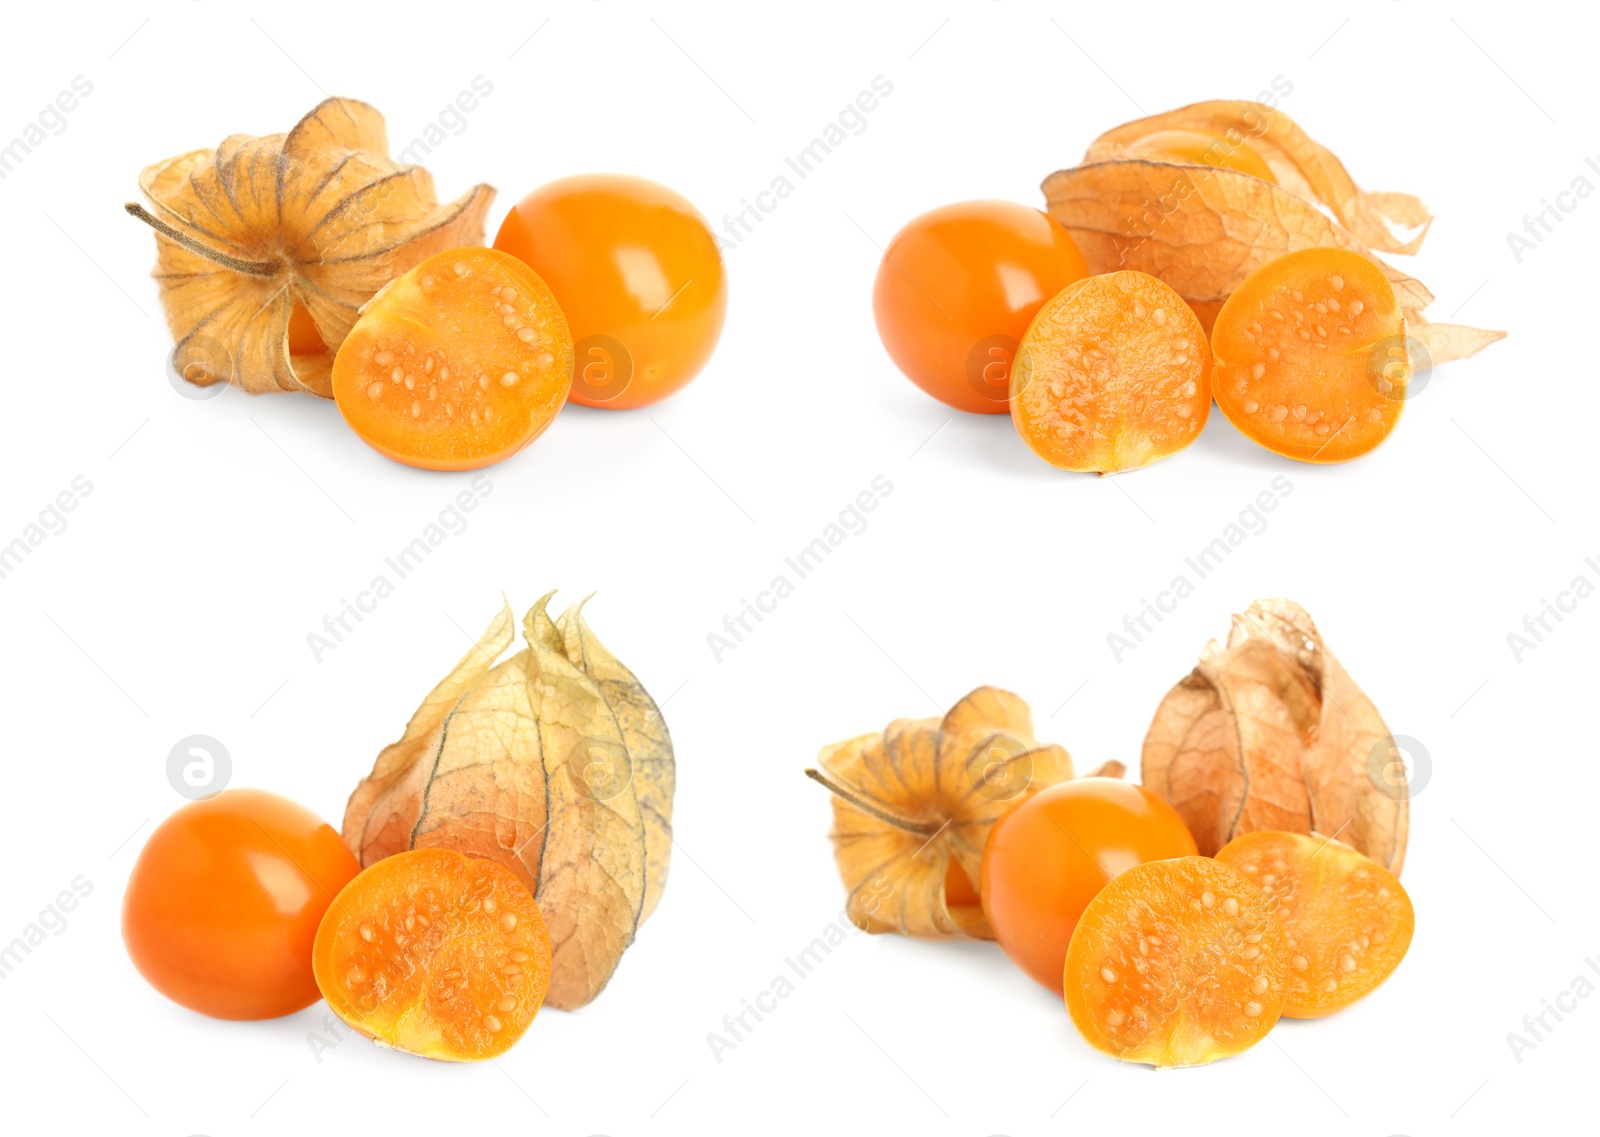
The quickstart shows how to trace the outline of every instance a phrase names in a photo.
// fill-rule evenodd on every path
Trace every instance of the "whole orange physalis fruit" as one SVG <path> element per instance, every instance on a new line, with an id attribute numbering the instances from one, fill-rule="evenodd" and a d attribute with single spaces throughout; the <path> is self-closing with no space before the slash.
<path id="1" fill-rule="evenodd" d="M 1050 786 L 1018 804 L 1000 818 L 988 835 L 982 859 L 980 890 L 983 909 L 1003 950 L 1029 975 L 1049 989 L 1061 994 L 1065 959 L 1074 928 L 1087 905 L 1111 879 L 1134 866 L 1153 860 L 1196 855 L 1195 842 L 1178 813 L 1163 800 L 1139 786 L 1108 777 L 1084 777 Z"/>
<path id="2" fill-rule="evenodd" d="M 578 353 L 570 401 L 586 405 L 625 410 L 652 404 L 680 390 L 701 372 L 715 349 L 724 324 L 728 291 L 720 250 L 706 220 L 686 198 L 667 187 L 643 178 L 617 174 L 590 174 L 559 179 L 529 193 L 506 215 L 493 246 L 523 260 L 548 284 L 566 316 Z"/>
<path id="3" fill-rule="evenodd" d="M 1011 368 L 1021 338 L 1044 303 L 1066 286 L 1089 275 L 1076 244 L 1066 230 L 1038 209 L 1003 201 L 981 200 L 947 205 L 915 217 L 896 234 L 885 251 L 874 285 L 873 308 L 880 339 L 898 368 L 927 393 L 957 409 L 979 413 L 1005 413 L 1009 410 Z"/>
<path id="4" fill-rule="evenodd" d="M 254 789 L 231 789 L 180 808 L 157 827 L 140 854 L 129 879 L 122 910 L 123 937 L 136 969 L 159 991 L 187 1008 L 222 1019 L 266 1019 L 294 1013 L 321 997 L 312 971 L 312 945 L 328 903 L 361 868 L 336 830 L 302 807 L 277 795 Z"/>

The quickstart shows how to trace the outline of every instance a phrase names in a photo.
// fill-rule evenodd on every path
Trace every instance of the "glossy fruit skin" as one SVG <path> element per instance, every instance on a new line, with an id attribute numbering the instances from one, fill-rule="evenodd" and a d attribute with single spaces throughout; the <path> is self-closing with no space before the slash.
<path id="1" fill-rule="evenodd" d="M 1068 232 L 1038 209 L 1004 201 L 978 200 L 943 206 L 918 216 L 898 231 L 887 248 L 875 279 L 873 305 L 878 335 L 898 368 L 927 393 L 957 409 L 977 413 L 1008 413 L 1010 369 L 1019 341 L 1043 303 L 1066 286 L 1089 275 L 1084 260 Z"/>
<path id="2" fill-rule="evenodd" d="M 1047 988 L 1061 995 L 1064 965 L 1072 933 L 1085 907 L 1112 878 L 1136 865 L 1150 861 L 1197 854 L 1194 840 L 1177 812 L 1168 803 L 1139 786 L 1108 777 L 1084 777 L 1047 787 L 1010 809 L 992 828 L 983 853 L 980 888 L 984 911 L 1002 948 L 1026 973 Z"/>
<path id="3" fill-rule="evenodd" d="M 577 369 L 569 400 L 589 406 L 623 410 L 652 404 L 682 389 L 703 369 L 717 345 L 725 320 L 728 288 L 720 252 L 706 219 L 685 197 L 658 183 L 630 175 L 592 174 L 559 179 L 529 193 L 506 215 L 493 246 L 523 260 L 548 284 L 565 313 L 578 350 Z"/>
<path id="4" fill-rule="evenodd" d="M 144 978 L 174 1002 L 215 1018 L 242 1020 L 274 1018 L 298 1011 L 321 998 L 312 971 L 312 947 L 319 922 L 335 894 L 359 872 L 359 865 L 335 829 L 302 807 L 280 796 L 255 789 L 230 789 L 180 808 L 158 826 L 143 848 L 130 877 L 122 909 L 123 937 L 131 959 Z"/>

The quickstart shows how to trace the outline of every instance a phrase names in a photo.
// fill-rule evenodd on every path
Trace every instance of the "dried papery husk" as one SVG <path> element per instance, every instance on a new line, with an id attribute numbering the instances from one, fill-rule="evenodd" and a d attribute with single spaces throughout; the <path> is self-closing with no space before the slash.
<path id="1" fill-rule="evenodd" d="M 157 279 L 168 324 L 175 340 L 174 368 L 200 387 L 226 381 L 248 392 L 301 391 L 331 398 L 331 358 L 354 323 L 361 306 L 385 284 L 435 252 L 483 242 L 484 220 L 495 190 L 481 184 L 451 203 L 439 205 L 428 171 L 389 158 L 384 119 L 375 108 L 355 100 L 331 98 L 318 105 L 287 134 L 229 136 L 215 151 L 195 150 L 149 167 L 139 177 L 152 209 L 129 203 L 126 210 L 157 229 Z M 290 356 L 287 328 L 296 303 L 304 304 L 328 352 Z"/>
<path id="2" fill-rule="evenodd" d="M 1419 311 L 1406 311 L 1407 336 L 1421 342 L 1427 353 L 1427 364 L 1434 365 L 1471 356 L 1508 335 L 1505 331 L 1483 329 L 1462 325 L 1429 322 Z"/>
<path id="3" fill-rule="evenodd" d="M 658 904 L 667 878 L 672 848 L 672 811 L 675 788 L 675 761 L 671 738 L 658 706 L 634 674 L 599 641 L 581 613 L 587 600 L 567 609 L 556 623 L 568 659 L 595 683 L 616 718 L 631 762 L 631 771 L 640 814 L 644 824 L 647 862 L 646 889 L 638 923 L 642 925 Z"/>
<path id="4" fill-rule="evenodd" d="M 922 939 L 995 938 L 978 905 L 948 906 L 944 888 L 952 859 L 972 882 L 979 878 L 983 846 L 991 827 L 1005 809 L 1028 794 L 1072 776 L 1071 758 L 1062 747 L 1035 742 L 1030 709 L 1016 694 L 982 686 L 961 700 L 942 718 L 894 721 L 882 733 L 863 735 L 822 749 L 816 767 L 805 772 L 833 792 L 835 858 L 847 892 L 846 909 L 854 923 L 872 933 L 894 932 Z"/>
<path id="5" fill-rule="evenodd" d="M 645 837 L 620 726 L 595 684 L 571 663 L 561 647 L 548 646 L 560 638 L 546 612 L 547 595 L 528 614 L 523 624 L 531 652 L 529 680 L 543 753 L 549 816 L 536 898 L 550 930 L 552 949 L 552 980 L 547 1002 L 567 1010 L 586 1004 L 604 987 L 637 928 L 644 897 L 646 870 Z"/>
<path id="6" fill-rule="evenodd" d="M 635 793 L 672 784 L 672 758 L 664 724 L 625 728 L 599 684 L 606 683 L 626 719 L 651 701 L 632 674 L 600 645 L 575 609 L 565 619 L 582 654 L 577 664 L 568 656 L 564 635 L 547 614 L 548 595 L 528 612 L 523 625 L 526 648 L 499 660 L 514 639 L 515 623 L 507 606 L 413 716 L 401 740 L 385 749 L 350 799 L 343 824 L 344 839 L 364 865 L 412 848 L 444 848 L 495 860 L 515 872 L 534 894 L 552 936 L 552 975 L 546 1002 L 566 1010 L 582 1006 L 602 990 L 637 930 L 650 880 L 646 825 Z M 645 758 L 636 761 L 627 741 L 638 738 Z M 665 823 L 670 825 L 670 790 L 665 801 Z"/>
<path id="7" fill-rule="evenodd" d="M 1142 139 L 1161 131 L 1182 130 L 1197 131 L 1237 145 L 1241 141 L 1261 155 L 1282 188 L 1305 199 L 1323 204 L 1357 240 L 1376 251 L 1410 255 L 1420 248 L 1433 219 L 1419 198 L 1403 193 L 1362 191 L 1333 152 L 1310 137 L 1300 126 L 1280 110 L 1258 102 L 1238 100 L 1208 100 L 1123 124 L 1102 134 L 1090 146 L 1083 159 L 1086 164 L 1127 155 Z M 1395 226 L 1416 231 L 1403 239 L 1392 231 Z"/>
<path id="8" fill-rule="evenodd" d="M 1268 829 L 1337 837 L 1397 874 L 1403 861 L 1409 807 L 1404 786 L 1381 784 L 1371 774 L 1372 754 L 1391 736 L 1376 708 L 1333 657 L 1305 610 L 1287 600 L 1261 600 L 1235 618 L 1226 644 L 1209 643 L 1194 671 L 1170 691 L 1157 710 L 1144 743 L 1141 774 L 1144 786 L 1169 801 L 1188 824 L 1201 854 L 1210 855 L 1241 833 Z"/>
<path id="9" fill-rule="evenodd" d="M 1313 247 L 1348 248 L 1375 261 L 1393 285 L 1402 308 L 1421 311 L 1434 296 L 1417 280 L 1385 263 L 1367 246 L 1307 200 L 1259 178 L 1230 169 L 1145 159 L 1110 159 L 1053 173 L 1043 184 L 1049 214 L 1070 231 L 1093 274 L 1132 268 L 1157 277 L 1177 291 L 1197 314 L 1208 333 L 1221 306 L 1252 271 L 1290 252 Z"/>

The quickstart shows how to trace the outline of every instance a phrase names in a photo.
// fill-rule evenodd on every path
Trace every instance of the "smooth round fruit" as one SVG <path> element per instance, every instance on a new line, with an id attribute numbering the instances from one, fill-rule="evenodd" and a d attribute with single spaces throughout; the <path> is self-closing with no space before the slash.
<path id="1" fill-rule="evenodd" d="M 709 361 L 723 329 L 728 292 L 720 250 L 705 218 L 685 197 L 658 183 L 629 175 L 595 174 L 559 179 L 531 192 L 508 213 L 493 245 L 519 258 L 546 280 L 565 313 L 577 346 L 577 369 L 570 400 L 590 406 L 624 410 L 653 404 L 686 386 Z"/>
<path id="2" fill-rule="evenodd" d="M 1067 231 L 1037 209 L 1004 201 L 978 200 L 949 205 L 924 213 L 904 226 L 889 243 L 875 279 L 873 305 L 879 337 L 898 368 L 927 393 L 962 411 L 1000 414 L 1009 411 L 1011 367 L 1021 338 L 1043 303 L 1066 286 L 1089 275 L 1082 256 Z"/>
<path id="3" fill-rule="evenodd" d="M 312 946 L 319 922 L 333 897 L 359 872 L 359 865 L 334 829 L 306 809 L 277 795 L 254 789 L 232 789 L 182 807 L 158 826 L 144 847 L 132 871 L 123 902 L 122 927 L 127 950 L 138 971 L 161 993 L 192 1010 L 223 1019 L 264 1019 L 294 1013 L 321 997 L 312 973 Z"/>
<path id="4" fill-rule="evenodd" d="M 551 972 L 551 939 L 531 892 L 511 871 L 491 860 L 440 848 L 421 848 L 386 857 L 369 866 L 338 895 L 316 934 L 313 956 L 316 979 L 331 1009 L 355 1030 L 390 1047 L 446 1062 L 490 1059 L 508 1050 L 531 1024 L 548 989 Z"/>
<path id="5" fill-rule="evenodd" d="M 1088 903 L 1111 879 L 1135 866 L 1152 860 L 1193 855 L 1197 850 L 1187 827 L 1169 804 L 1141 787 L 1108 777 L 1082 777 L 1048 787 L 1007 811 L 991 829 L 983 853 L 980 888 L 983 909 L 1003 950 L 1031 977 L 1053 991 L 1062 992 L 1062 969 L 1073 930 Z"/>
<path id="6" fill-rule="evenodd" d="M 1089 903 L 1073 935 L 1064 968 L 1064 998 L 1075 1025 L 1089 1044 L 1122 1060 L 1166 1067 L 1202 1065 L 1246 1050 L 1266 1036 L 1280 1016 L 1284 1002 L 1288 952 L 1284 932 L 1260 891 L 1237 871 L 1211 858 L 1195 856 L 1148 862 L 1120 875 Z"/>
<path id="7" fill-rule="evenodd" d="M 341 413 L 353 430 L 374 449 L 402 463 L 438 471 L 481 468 L 515 454 L 543 433 L 565 402 L 573 375 L 573 344 L 565 318 L 545 282 L 515 256 L 491 249 L 468 247 L 437 253 L 385 285 L 368 303 L 334 358 L 331 387 Z"/>

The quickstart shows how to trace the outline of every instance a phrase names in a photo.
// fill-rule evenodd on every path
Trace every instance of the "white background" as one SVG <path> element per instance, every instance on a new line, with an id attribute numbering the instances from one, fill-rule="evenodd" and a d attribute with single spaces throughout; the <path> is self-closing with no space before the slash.
<path id="1" fill-rule="evenodd" d="M 3 540 L 9 541 L 80 474 L 94 490 L 1 586 L 7 793 L 0 842 L 0 940 L 10 940 L 80 874 L 94 891 L 0 986 L 4 1128 L 142 1133 L 916 1131 L 957 1134 L 1268 1128 L 1382 1134 L 1504 1131 L 1591 1106 L 1600 999 L 1591 996 L 1518 1062 L 1506 1039 L 1600 955 L 1593 877 L 1595 597 L 1518 663 L 1505 637 L 1600 555 L 1594 507 L 1594 276 L 1600 201 L 1589 197 L 1517 264 L 1506 238 L 1599 154 L 1591 26 L 1571 14 L 1419 5 L 1218 7 L 830 4 L 649 8 L 606 1 L 575 5 L 350 6 L 27 8 L 7 28 L 0 136 L 8 139 L 81 74 L 94 92 L 0 184 L 6 226 Z M 1157 700 L 1254 596 L 1298 599 L 1395 730 L 1422 741 L 1433 767 L 1414 804 L 1405 879 L 1419 920 L 1411 955 L 1381 991 L 1330 1021 L 1283 1024 L 1253 1052 L 1210 1067 L 1159 1076 L 1091 1052 L 1058 1004 L 988 945 L 852 938 L 720 1064 L 705 1041 L 840 912 L 825 793 L 800 774 L 824 743 L 941 709 L 980 682 L 1014 688 L 1084 769 L 1114 757 L 1133 765 Z M 173 742 L 203 732 L 230 748 L 236 784 L 272 788 L 339 822 L 346 794 L 508 592 L 519 611 L 552 586 L 569 600 L 595 589 L 591 623 L 666 704 L 679 759 L 677 850 L 665 899 L 599 1001 L 575 1015 L 549 1010 L 498 1064 L 439 1066 L 348 1041 L 315 1059 L 324 1007 L 265 1024 L 212 1022 L 167 1002 L 138 978 L 119 942 L 119 898 L 138 847 L 180 800 L 163 772 Z M 167 383 L 150 232 L 121 213 L 143 165 L 236 133 L 285 130 L 328 92 L 373 101 L 399 150 L 480 74 L 494 90 L 428 161 L 446 198 L 483 179 L 500 187 L 489 233 L 518 195 L 560 174 L 622 169 L 674 185 L 720 225 L 881 74 L 894 93 L 727 258 L 732 298 L 721 348 L 702 378 L 667 404 L 625 414 L 569 407 L 535 447 L 489 472 L 494 492 L 447 543 L 320 664 L 305 637 L 443 509 L 470 478 L 400 468 L 361 445 L 329 403 L 295 395 L 183 399 Z M 1413 269 L 1440 297 L 1432 315 L 1512 330 L 1510 340 L 1435 374 L 1383 449 L 1349 467 L 1298 466 L 1253 447 L 1216 414 L 1194 447 L 1146 471 L 1106 480 L 1058 473 L 1032 456 L 1003 417 L 952 415 L 897 374 L 876 340 L 868 298 L 882 243 L 928 207 L 982 195 L 1042 204 L 1037 185 L 1110 125 L 1206 97 L 1253 97 L 1278 75 L 1294 85 L 1281 108 L 1340 154 L 1361 185 L 1419 193 L 1440 217 Z M 1281 474 L 1293 494 L 1138 650 L 1115 663 L 1105 637 Z M 880 474 L 894 491 L 828 562 L 720 664 L 705 638 Z"/>

